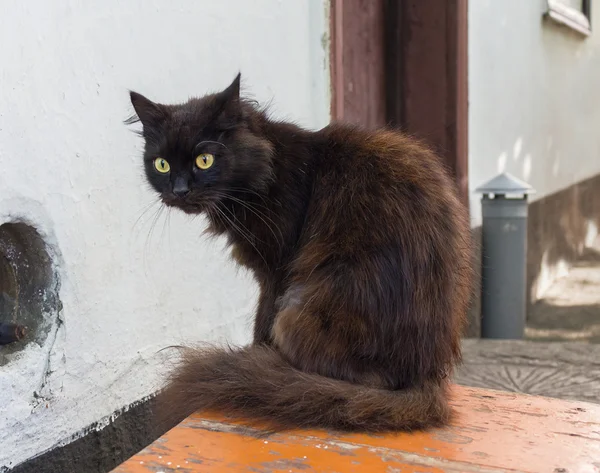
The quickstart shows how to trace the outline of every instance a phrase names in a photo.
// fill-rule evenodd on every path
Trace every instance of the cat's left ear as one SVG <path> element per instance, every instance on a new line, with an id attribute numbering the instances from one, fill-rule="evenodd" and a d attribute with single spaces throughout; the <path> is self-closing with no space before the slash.
<path id="1" fill-rule="evenodd" d="M 156 128 L 162 125 L 163 121 L 167 118 L 167 112 L 164 106 L 153 102 L 144 96 L 131 90 L 130 95 L 131 102 L 140 121 L 145 129 L 150 128 Z"/>
<path id="2" fill-rule="evenodd" d="M 222 93 L 230 99 L 239 100 L 240 96 L 241 71 L 236 76 L 232 82 Z"/>
<path id="3" fill-rule="evenodd" d="M 229 121 L 236 121 L 240 119 L 242 115 L 240 99 L 240 91 L 241 73 L 238 73 L 232 83 L 224 90 L 218 94 L 218 99 L 220 103 L 219 112 L 219 118 Z"/>

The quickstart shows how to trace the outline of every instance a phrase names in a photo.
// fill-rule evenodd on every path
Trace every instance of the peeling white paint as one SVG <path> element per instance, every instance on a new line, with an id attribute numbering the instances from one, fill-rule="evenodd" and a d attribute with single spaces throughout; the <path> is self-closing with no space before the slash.
<path id="1" fill-rule="evenodd" d="M 241 69 L 245 88 L 263 103 L 273 99 L 273 113 L 311 127 L 321 127 L 329 120 L 329 91 L 328 52 L 321 42 L 327 30 L 327 0 L 299 2 L 230 0 L 218 2 L 207 0 L 147 0 L 88 2 L 81 0 L 63 2 L 3 0 L 0 9 L 0 223 L 24 218 L 38 229 L 54 253 L 61 280 L 62 324 L 56 324 L 43 347 L 31 344 L 0 370 L 0 467 L 15 464 L 71 439 L 90 424 L 108 422 L 112 413 L 147 396 L 159 388 L 161 371 L 168 366 L 169 351 L 158 351 L 168 345 L 201 341 L 248 342 L 257 289 L 248 274 L 235 268 L 224 254 L 222 241 L 202 238 L 203 223 L 172 212 L 168 226 L 164 215 L 157 222 L 152 238 L 148 238 L 156 206 L 137 220 L 155 197 L 142 182 L 141 141 L 121 123 L 131 111 L 127 91 L 132 88 L 158 101 L 178 101 L 205 91 L 223 88 Z"/>

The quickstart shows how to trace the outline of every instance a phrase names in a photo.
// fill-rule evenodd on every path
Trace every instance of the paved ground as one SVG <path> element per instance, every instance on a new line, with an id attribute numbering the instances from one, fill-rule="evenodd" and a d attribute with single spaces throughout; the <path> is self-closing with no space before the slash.
<path id="1" fill-rule="evenodd" d="M 529 339 L 541 341 L 580 341 L 594 343 L 600 343 L 600 249 L 587 249 L 579 261 L 572 268 L 567 276 L 558 280 L 545 295 L 544 299 L 538 302 L 529 316 L 526 335 Z"/>
<path id="2" fill-rule="evenodd" d="M 600 403 L 600 246 L 587 250 L 565 278 L 558 280 L 549 290 L 542 301 L 538 302 L 529 317 L 526 332 L 527 341 L 464 340 L 464 364 L 457 373 L 456 380 L 460 384 L 560 398 Z"/>
<path id="3" fill-rule="evenodd" d="M 456 382 L 463 385 L 552 397 L 556 398 L 592 402 L 600 404 L 600 344 L 592 344 L 577 342 L 541 342 L 521 341 L 465 340 L 463 348 L 464 356 L 464 364 L 459 369 L 455 378 Z"/>

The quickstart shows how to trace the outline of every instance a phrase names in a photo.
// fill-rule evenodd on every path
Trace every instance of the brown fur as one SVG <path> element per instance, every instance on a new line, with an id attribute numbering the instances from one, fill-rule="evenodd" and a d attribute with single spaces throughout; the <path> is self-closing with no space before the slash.
<path id="1" fill-rule="evenodd" d="M 325 427 L 345 431 L 373 432 L 420 429 L 446 423 L 452 414 L 446 403 L 446 383 L 433 381 L 407 389 L 398 390 L 376 389 L 297 370 L 290 365 L 274 347 L 254 345 L 239 349 L 187 349 L 180 366 L 163 397 L 163 406 L 167 406 L 167 421 L 174 415 L 182 417 L 188 414 L 187 407 L 194 406 L 206 411 L 218 411 L 230 416 L 239 417 L 251 424 L 262 420 L 260 427 L 275 431 L 292 427 L 309 428 Z"/>
<path id="2" fill-rule="evenodd" d="M 413 430 L 446 423 L 451 415 L 447 402 L 447 378 L 460 358 L 460 339 L 465 319 L 472 278 L 470 232 L 466 210 L 458 201 L 453 183 L 435 155 L 413 139 L 391 130 L 370 131 L 343 124 L 333 124 L 317 132 L 270 120 L 264 112 L 239 97 L 239 76 L 226 91 L 179 105 L 157 105 L 134 93 L 131 99 L 144 126 L 146 164 L 158 155 L 170 160 L 172 171 L 171 181 L 156 177 L 147 164 L 148 179 L 166 203 L 190 213 L 207 212 L 214 232 L 227 235 L 237 261 L 253 271 L 261 290 L 256 314 L 253 346 L 237 349 L 187 350 L 165 391 L 165 412 L 173 418 L 198 410 L 217 410 L 247 419 L 266 421 L 274 428 L 317 427 L 364 431 Z M 179 172 L 184 175 L 198 150 L 197 143 L 208 141 L 222 144 L 209 149 L 219 167 L 209 173 L 192 175 L 189 196 L 175 198 L 171 184 Z"/>

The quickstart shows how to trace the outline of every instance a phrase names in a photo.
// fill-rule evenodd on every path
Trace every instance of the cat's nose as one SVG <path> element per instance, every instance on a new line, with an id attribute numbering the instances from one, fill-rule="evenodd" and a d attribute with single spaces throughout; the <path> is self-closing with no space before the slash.
<path id="1" fill-rule="evenodd" d="M 188 184 L 184 178 L 180 177 L 178 177 L 177 179 L 176 177 L 173 187 L 173 192 L 176 196 L 181 197 L 185 197 L 190 191 Z"/>
<path id="2" fill-rule="evenodd" d="M 179 197 L 184 197 L 189 193 L 189 189 L 174 189 L 174 194 Z"/>
<path id="3" fill-rule="evenodd" d="M 184 197 L 190 192 L 188 187 L 185 188 L 174 188 L 173 191 L 174 194 L 179 197 Z"/>

